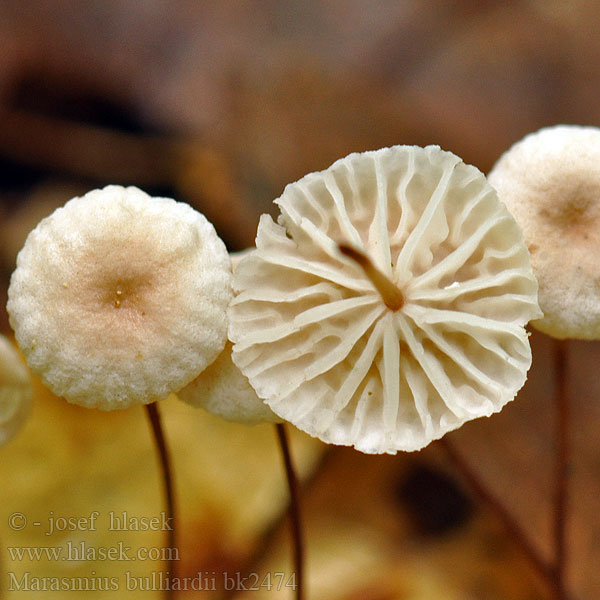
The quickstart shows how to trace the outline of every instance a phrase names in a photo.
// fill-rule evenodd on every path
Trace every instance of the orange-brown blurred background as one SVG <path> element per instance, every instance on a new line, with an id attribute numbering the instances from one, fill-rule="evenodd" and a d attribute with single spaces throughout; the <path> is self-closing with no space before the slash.
<path id="1" fill-rule="evenodd" d="M 252 245 L 259 214 L 273 211 L 272 203 L 286 184 L 349 153 L 396 144 L 438 144 L 486 172 L 505 149 L 530 131 L 555 123 L 600 124 L 600 1 L 336 0 L 140 0 L 1 0 L 0 7 L 0 297 L 5 299 L 9 276 L 25 236 L 41 218 L 73 196 L 110 183 L 135 184 L 149 192 L 186 201 L 207 215 L 232 251 Z M 499 521 L 470 492 L 435 443 L 419 454 L 372 458 L 344 448 L 330 449 L 298 433 L 292 440 L 304 477 L 310 600 L 530 600 L 551 597 Z M 66 592 L 7 592 L 6 571 L 50 576 L 110 574 L 122 579 L 128 566 L 112 563 L 11 562 L 4 546 L 62 544 L 67 538 L 9 530 L 6 515 L 18 510 L 45 520 L 49 514 L 83 516 L 94 510 L 156 515 L 162 507 L 154 453 L 141 408 L 111 415 L 72 407 L 37 385 L 32 419 L 13 443 L 0 449 L 0 531 L 2 582 L 7 598 L 73 598 Z M 164 406 L 175 458 L 183 521 L 181 566 L 184 574 L 238 572 L 290 571 L 283 476 L 271 428 L 233 426 L 196 412 L 172 398 Z M 550 517 L 553 439 L 551 344 L 543 335 L 533 334 L 534 366 L 524 391 L 498 416 L 469 424 L 449 437 L 512 509 L 544 556 L 551 557 Z M 596 375 L 600 344 L 569 343 L 569 382 L 574 410 L 569 579 L 574 599 L 600 598 L 600 384 Z M 85 540 L 98 546 L 121 540 L 100 530 Z M 128 591 L 95 596 L 134 598 L 160 597 L 158 593 Z M 181 597 L 229 597 L 220 590 L 185 594 Z M 292 595 L 263 590 L 246 594 L 250 598 Z M 137 574 L 159 569 L 160 565 L 137 565 Z M 141 545 L 136 533 L 126 532 L 129 545 Z M 9 332 L 6 314 L 2 311 L 2 331 Z M 156 535 L 144 545 L 162 543 Z"/>

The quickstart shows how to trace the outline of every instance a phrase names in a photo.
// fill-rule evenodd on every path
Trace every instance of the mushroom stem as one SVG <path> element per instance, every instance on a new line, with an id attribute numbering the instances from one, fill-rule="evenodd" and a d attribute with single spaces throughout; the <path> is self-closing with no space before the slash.
<path id="1" fill-rule="evenodd" d="M 155 442 L 159 455 L 162 471 L 167 512 L 167 522 L 171 524 L 167 534 L 168 559 L 166 562 L 166 578 L 168 582 L 172 581 L 175 577 L 175 560 L 178 559 L 178 552 L 176 544 L 176 527 L 175 512 L 174 489 L 170 455 L 166 442 L 157 403 L 152 403 L 145 406 L 152 430 Z M 171 600 L 173 597 L 173 592 L 170 585 L 168 585 L 164 595 L 165 600 Z"/>
<path id="2" fill-rule="evenodd" d="M 554 350 L 554 363 L 556 383 L 556 447 L 555 480 L 554 528 L 555 550 L 555 571 L 557 594 L 559 600 L 566 598 L 566 576 L 567 554 L 566 531 L 568 508 L 568 489 L 570 448 L 569 439 L 569 402 L 567 390 L 567 340 L 556 340 Z"/>
<path id="3" fill-rule="evenodd" d="M 366 255 L 348 245 L 338 244 L 338 247 L 341 253 L 358 263 L 380 294 L 385 304 L 390 310 L 395 311 L 399 310 L 404 304 L 404 298 L 402 293 L 395 284 L 378 269 Z"/>
<path id="4" fill-rule="evenodd" d="M 510 511 L 504 504 L 500 498 L 494 495 L 467 461 L 455 448 L 451 441 L 445 437 L 440 439 L 438 443 L 445 451 L 448 457 L 458 471 L 460 475 L 471 489 L 496 515 L 503 523 L 509 535 L 520 548 L 537 572 L 541 579 L 545 581 L 553 595 L 554 600 L 568 600 L 568 596 L 558 594 L 556 590 L 556 578 L 554 565 L 548 564 L 537 548 L 531 541 L 527 533 L 521 526 Z"/>
<path id="5" fill-rule="evenodd" d="M 299 486 L 298 480 L 291 457 L 287 432 L 283 423 L 278 423 L 275 425 L 282 454 L 287 478 L 290 496 L 290 514 L 292 525 L 292 532 L 294 548 L 294 559 L 296 600 L 303 600 L 304 596 L 303 579 L 304 553 L 304 546 L 301 523 L 301 518 Z"/>

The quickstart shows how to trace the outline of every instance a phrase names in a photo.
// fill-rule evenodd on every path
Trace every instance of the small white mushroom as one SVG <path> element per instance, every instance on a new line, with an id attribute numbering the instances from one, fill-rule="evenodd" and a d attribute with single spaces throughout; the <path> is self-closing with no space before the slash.
<path id="1" fill-rule="evenodd" d="M 13 346 L 4 336 L 0 334 L 0 446 L 9 441 L 21 428 L 29 415 L 32 395 L 30 375 L 21 357 Z"/>
<path id="2" fill-rule="evenodd" d="M 328 443 L 351 445 L 369 454 L 419 449 L 470 419 L 495 413 L 514 397 L 523 384 L 532 360 L 525 323 L 541 315 L 537 302 L 537 288 L 523 236 L 517 224 L 478 169 L 464 164 L 458 157 L 433 145 L 426 148 L 399 146 L 345 157 L 324 171 L 310 174 L 288 186 L 277 201 L 282 212 L 276 224 L 267 214 L 261 217 L 256 240 L 257 250 L 240 263 L 234 277 L 235 296 L 230 308 L 230 338 L 234 343 L 233 360 L 275 414 Z"/>
<path id="3" fill-rule="evenodd" d="M 521 227 L 530 250 L 532 267 L 539 283 L 539 300 L 544 317 L 531 323 L 538 329 L 556 338 L 600 339 L 600 128 L 560 125 L 542 129 L 523 138 L 502 155 L 490 173 L 488 179 Z"/>
<path id="4" fill-rule="evenodd" d="M 246 378 L 231 360 L 232 344 L 228 341 L 225 348 L 213 363 L 189 384 L 176 394 L 183 401 L 195 407 L 200 407 L 229 421 L 249 425 L 253 425 L 266 422 L 281 422 L 280 418 L 272 412 L 266 403 L 258 397 Z M 250 254 L 255 249 L 251 248 L 243 251 L 230 254 L 233 273 L 241 260 Z"/>
<path id="5" fill-rule="evenodd" d="M 253 425 L 268 422 L 281 422 L 280 418 L 271 411 L 267 404 L 260 399 L 245 377 L 231 360 L 232 344 L 228 341 L 225 348 L 213 363 L 202 372 L 199 376 L 177 393 L 178 398 L 194 407 L 203 409 L 228 421 L 249 425 Z"/>
<path id="6" fill-rule="evenodd" d="M 134 187 L 109 186 L 72 200 L 45 219 L 31 232 L 17 259 L 17 269 L 12 275 L 7 306 L 11 325 L 31 369 L 57 394 L 76 404 L 108 410 L 159 400 L 186 385 L 218 356 L 226 342 L 226 309 L 231 297 L 231 268 L 226 248 L 207 219 L 188 205 L 164 198 L 153 198 Z"/>

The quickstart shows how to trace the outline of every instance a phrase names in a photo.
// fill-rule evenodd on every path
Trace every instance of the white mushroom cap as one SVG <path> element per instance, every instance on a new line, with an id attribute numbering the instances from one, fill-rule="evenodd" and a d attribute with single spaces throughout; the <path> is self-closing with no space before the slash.
<path id="1" fill-rule="evenodd" d="M 560 125 L 543 129 L 528 135 L 503 154 L 489 174 L 488 179 L 521 227 L 530 250 L 532 267 L 539 283 L 539 301 L 545 317 L 532 323 L 538 329 L 557 338 L 600 339 L 600 128 Z"/>
<path id="2" fill-rule="evenodd" d="M 13 346 L 4 336 L 0 334 L 0 446 L 10 440 L 22 426 L 29 415 L 32 395 L 30 375 L 21 357 Z"/>
<path id="3" fill-rule="evenodd" d="M 228 341 L 225 348 L 214 362 L 189 384 L 177 393 L 178 398 L 193 406 L 202 408 L 229 421 L 249 425 L 253 425 L 266 422 L 281 422 L 280 418 L 272 412 L 266 403 L 258 397 L 246 378 L 231 360 L 232 344 Z M 233 272 L 241 261 L 255 249 L 250 248 L 243 251 L 230 254 Z"/>
<path id="4" fill-rule="evenodd" d="M 135 187 L 108 186 L 72 200 L 45 219 L 31 232 L 17 259 L 17 268 L 11 277 L 8 306 L 10 322 L 31 369 L 57 394 L 76 404 L 110 410 L 162 399 L 186 385 L 218 356 L 226 342 L 226 309 L 231 297 L 231 267 L 226 248 L 207 219 L 188 205 L 164 198 L 152 198 Z"/>
<path id="5" fill-rule="evenodd" d="M 257 250 L 240 263 L 234 277 L 235 296 L 230 308 L 230 338 L 234 343 L 233 360 L 276 414 L 312 435 L 330 443 L 352 445 L 368 454 L 419 449 L 468 420 L 498 412 L 521 389 L 532 360 L 525 323 L 541 315 L 537 303 L 537 285 L 520 228 L 477 168 L 465 165 L 458 157 L 433 145 L 426 148 L 398 146 L 345 157 L 323 172 L 310 174 L 286 188 L 277 202 L 282 212 L 276 224 L 267 214 L 261 217 L 256 240 Z M 384 298 L 386 283 L 400 291 L 401 300 Z M 354 258 L 364 255 L 361 267 Z M 376 270 L 380 281 L 373 283 Z"/>
<path id="6" fill-rule="evenodd" d="M 253 425 L 268 422 L 281 422 L 281 418 L 274 414 L 266 403 L 260 399 L 245 377 L 231 360 L 232 344 L 228 341 L 225 348 L 213 363 L 202 372 L 199 376 L 177 393 L 179 399 L 195 407 L 203 409 L 228 421 L 249 425 Z"/>

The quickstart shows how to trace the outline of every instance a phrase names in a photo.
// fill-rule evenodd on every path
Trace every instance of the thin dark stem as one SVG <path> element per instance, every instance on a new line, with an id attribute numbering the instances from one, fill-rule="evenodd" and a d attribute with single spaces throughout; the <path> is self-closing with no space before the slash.
<path id="1" fill-rule="evenodd" d="M 176 577 L 175 568 L 178 552 L 176 544 L 176 530 L 175 507 L 173 478 L 169 451 L 166 442 L 159 412 L 156 402 L 145 406 L 152 430 L 161 465 L 162 471 L 167 511 L 167 522 L 169 526 L 167 533 L 168 560 L 166 562 L 166 567 L 167 571 L 166 578 L 169 583 Z M 170 584 L 164 595 L 165 600 L 171 600 L 174 596 Z"/>
<path id="2" fill-rule="evenodd" d="M 522 550 L 540 576 L 549 586 L 551 591 L 556 595 L 555 576 L 554 569 L 545 561 L 538 551 L 530 541 L 526 533 L 500 499 L 493 494 L 486 486 L 449 440 L 443 438 L 438 442 L 444 449 L 452 462 L 468 485 L 481 501 L 488 505 L 504 525 L 509 534 Z M 556 600 L 566 600 L 566 596 L 556 596 Z"/>
<path id="3" fill-rule="evenodd" d="M 257 571 L 257 566 L 265 562 L 269 551 L 281 528 L 283 521 L 288 519 L 289 511 L 286 506 L 269 525 L 262 536 L 259 543 L 254 549 L 250 556 L 235 569 L 242 573 L 246 572 Z M 329 445 L 325 447 L 320 459 L 311 472 L 302 482 L 302 494 L 305 498 L 308 492 L 320 483 L 323 477 L 327 478 L 331 464 L 335 459 L 335 447 Z M 228 590 L 224 590 L 220 600 L 230 600 L 239 595 L 238 590 L 233 586 Z"/>
<path id="4" fill-rule="evenodd" d="M 301 517 L 299 485 L 298 480 L 291 457 L 287 433 L 284 424 L 278 423 L 276 429 L 284 462 L 290 497 L 290 514 L 291 520 L 294 551 L 294 558 L 296 581 L 296 600 L 303 600 L 304 596 L 303 574 L 304 558 L 304 547 L 301 523 Z"/>
<path id="5" fill-rule="evenodd" d="M 554 366 L 556 386 L 556 448 L 555 471 L 555 493 L 554 516 L 555 570 L 557 593 L 557 599 L 562 600 L 566 598 L 566 574 L 567 556 L 566 533 L 568 506 L 568 474 L 570 454 L 569 441 L 569 429 L 570 415 L 567 388 L 567 342 L 563 340 L 556 340 L 554 344 Z"/>

